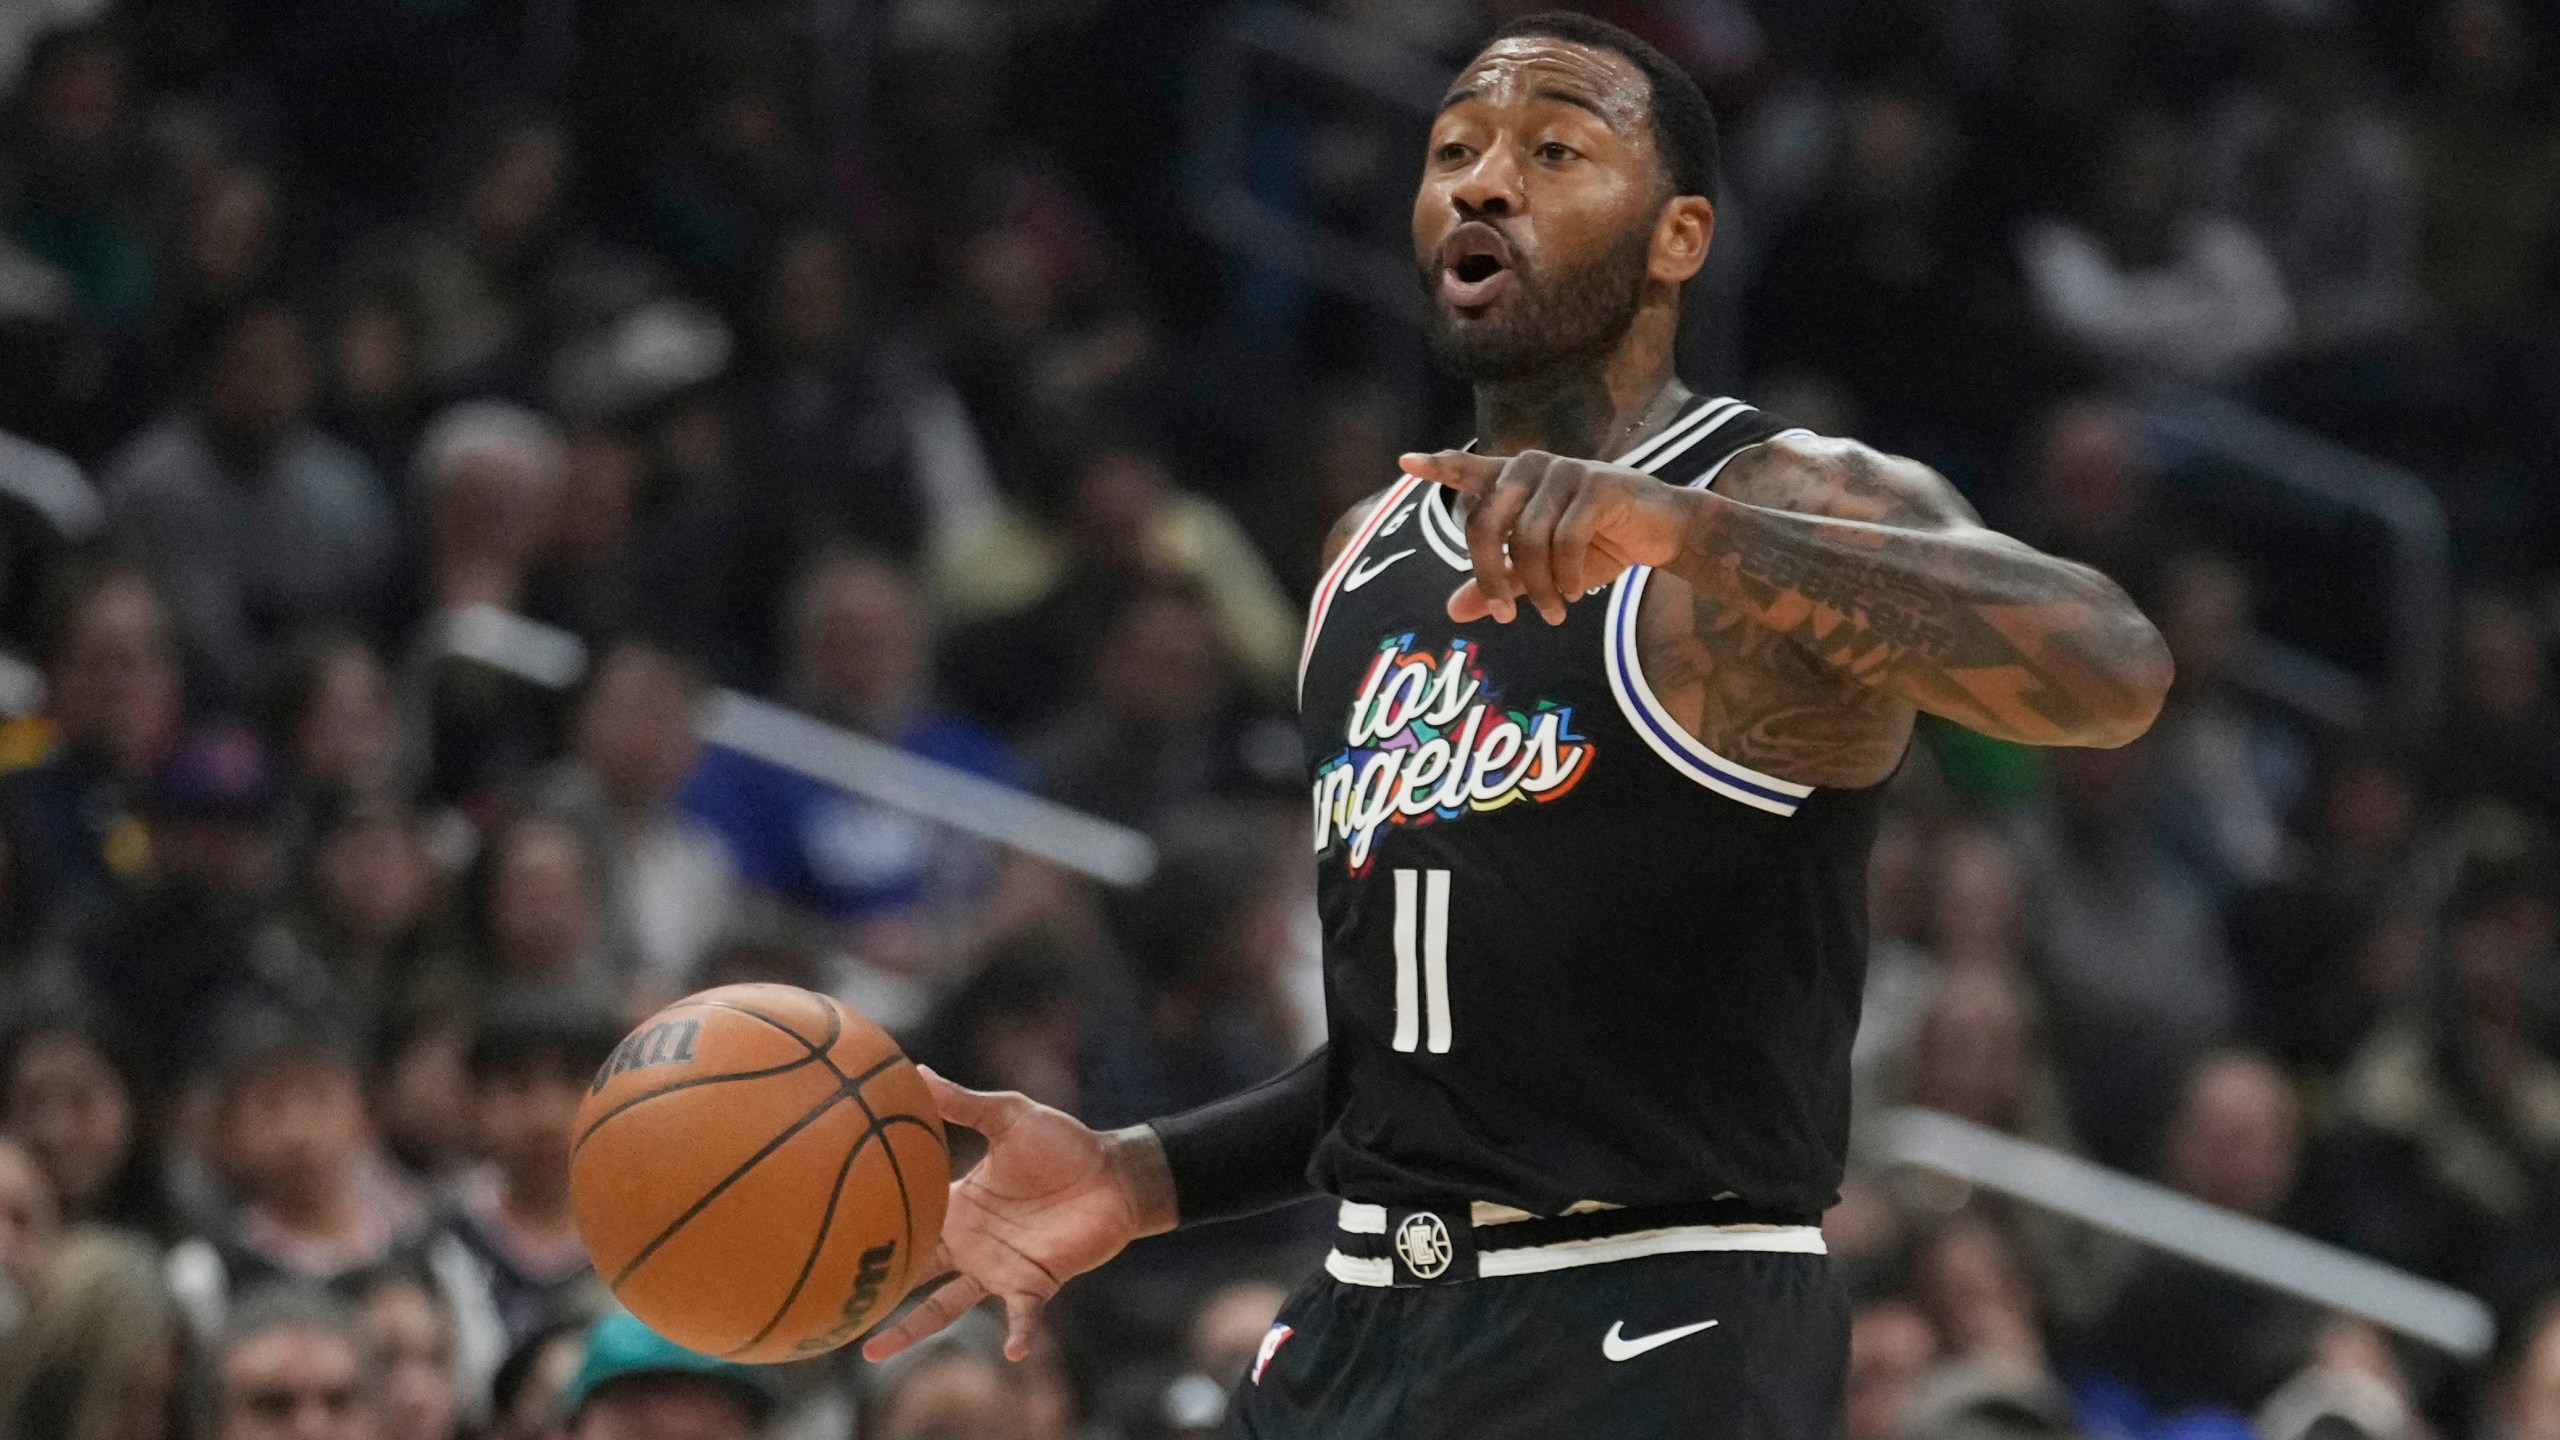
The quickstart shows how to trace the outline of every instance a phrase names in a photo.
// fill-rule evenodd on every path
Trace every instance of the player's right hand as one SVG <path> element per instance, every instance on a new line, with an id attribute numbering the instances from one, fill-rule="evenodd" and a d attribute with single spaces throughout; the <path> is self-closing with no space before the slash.
<path id="1" fill-rule="evenodd" d="M 883 1360 L 942 1330 L 989 1295 L 1001 1298 L 1007 1318 L 1006 1356 L 1018 1362 L 1029 1353 L 1042 1308 L 1065 1282 L 1108 1261 L 1132 1240 L 1172 1227 L 1168 1182 L 1150 1184 L 1137 1167 L 1162 1159 L 1131 1154 L 1135 1143 L 1124 1135 L 1096 1132 L 1071 1116 L 1013 1092 L 991 1093 L 969 1090 L 918 1067 L 945 1121 L 979 1132 L 989 1144 L 987 1154 L 952 1185 L 940 1243 L 928 1260 L 928 1274 L 950 1277 L 894 1324 L 868 1338 L 862 1350 L 868 1360 Z"/>

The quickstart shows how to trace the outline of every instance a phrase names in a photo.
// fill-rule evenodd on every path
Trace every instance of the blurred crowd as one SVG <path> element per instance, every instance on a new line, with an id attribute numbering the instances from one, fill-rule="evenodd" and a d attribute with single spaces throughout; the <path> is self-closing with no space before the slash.
<path id="1" fill-rule="evenodd" d="M 22 0 L 0 8 L 0 1382 L 0 1438 L 1147 1440 L 1210 1434 L 1281 1297 L 1326 1243 L 1322 1205 L 1151 1241 L 1066 1292 L 1033 1359 L 1007 1367 L 981 1329 L 882 1368 L 839 1356 L 767 1373 L 708 1369 L 614 1317 L 568 1220 L 566 1138 L 584 1083 L 629 1022 L 705 984 L 778 979 L 844 996 L 949 1075 L 1123 1125 L 1253 1083 L 1323 1039 L 1291 663 L 1323 531 L 1410 447 L 1464 438 L 1464 394 L 1418 376 L 1414 335 L 1258 246 L 1203 239 L 1184 180 L 1197 59 L 1232 11 L 1121 0 Z M 1924 726 L 1879 838 L 1860 1113 L 1924 1104 L 2472 1289 L 2504 1317 L 2499 1353 L 2466 1366 L 2369 1327 L 1883 1163 L 1869 1122 L 1830 1233 L 1856 1304 L 1846 1439 L 2560 1440 L 2560 686 L 2560 34 L 2525 0 L 1615 0 L 1599 5 L 1697 73 L 1725 121 L 1729 194 L 1688 342 L 1692 380 L 1937 464 L 1998 524 L 2122 579 L 2168 634 L 2181 673 L 2157 731 L 2122 751 L 2034 753 Z M 2432 724 L 2349 727 L 2270 704 L 2251 680 L 2259 615 L 2340 603 L 2187 509 L 2137 411 L 2167 386 L 2202 386 L 2420 473 L 2450 516 L 2460 590 Z M 696 716 L 721 686 L 1153 834 L 1165 864 L 1136 889 L 1106 889 L 697 737 Z M 1413 118 L 1306 98 L 1253 110 L 1245 141 L 1258 184 L 1395 255 Z M 1309 0 L 1306 11 L 1374 52 L 1454 66 L 1511 0 Z M 521 663 L 484 663 L 494 623 Z"/>

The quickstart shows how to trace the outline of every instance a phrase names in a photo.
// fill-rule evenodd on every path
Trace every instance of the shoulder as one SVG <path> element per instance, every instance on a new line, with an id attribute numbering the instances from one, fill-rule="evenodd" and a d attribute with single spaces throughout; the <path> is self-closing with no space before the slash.
<path id="1" fill-rule="evenodd" d="M 192 424 L 182 416 L 170 415 L 148 425 L 107 461 L 103 471 L 104 484 L 112 499 L 129 500 L 138 493 L 194 487 L 204 476 L 211 462 Z"/>
<path id="2" fill-rule="evenodd" d="M 1360 530 L 1403 482 L 1399 481 L 1382 488 L 1353 505 L 1337 520 L 1326 536 L 1320 561 L 1320 565 L 1328 567 L 1347 549 Z"/>
<path id="3" fill-rule="evenodd" d="M 1923 463 L 1880 451 L 1854 440 L 1797 433 L 1783 436 L 1739 452 L 1716 479 L 1714 492 L 1746 504 L 1804 514 L 1913 527 L 1953 529 L 1980 525 L 1979 517 L 1947 478 Z"/>

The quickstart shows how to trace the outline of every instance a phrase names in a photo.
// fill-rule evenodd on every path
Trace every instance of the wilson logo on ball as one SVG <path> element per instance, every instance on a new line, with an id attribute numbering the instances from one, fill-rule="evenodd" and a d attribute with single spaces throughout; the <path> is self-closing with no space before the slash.
<path id="1" fill-rule="evenodd" d="M 591 1093 L 599 1093 L 618 1075 L 665 1065 L 692 1061 L 701 1023 L 695 1019 L 678 1019 L 653 1024 L 628 1036 L 619 1044 L 599 1071 L 591 1086 Z"/>

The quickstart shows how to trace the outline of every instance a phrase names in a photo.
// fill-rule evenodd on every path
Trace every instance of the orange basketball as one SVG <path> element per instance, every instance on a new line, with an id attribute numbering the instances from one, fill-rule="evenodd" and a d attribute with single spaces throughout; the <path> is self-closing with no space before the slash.
<path id="1" fill-rule="evenodd" d="M 708 990 L 669 1005 L 623 1040 L 595 1078 L 578 1114 L 570 1174 L 576 1223 L 599 1273 L 636 1316 L 668 1339 L 700 1352 L 748 1362 L 780 1362 L 829 1350 L 863 1334 L 906 1296 L 940 1236 L 950 1177 L 940 1117 L 920 1077 L 894 1041 L 870 1021 L 828 997 L 780 984 L 741 984 Z"/>

